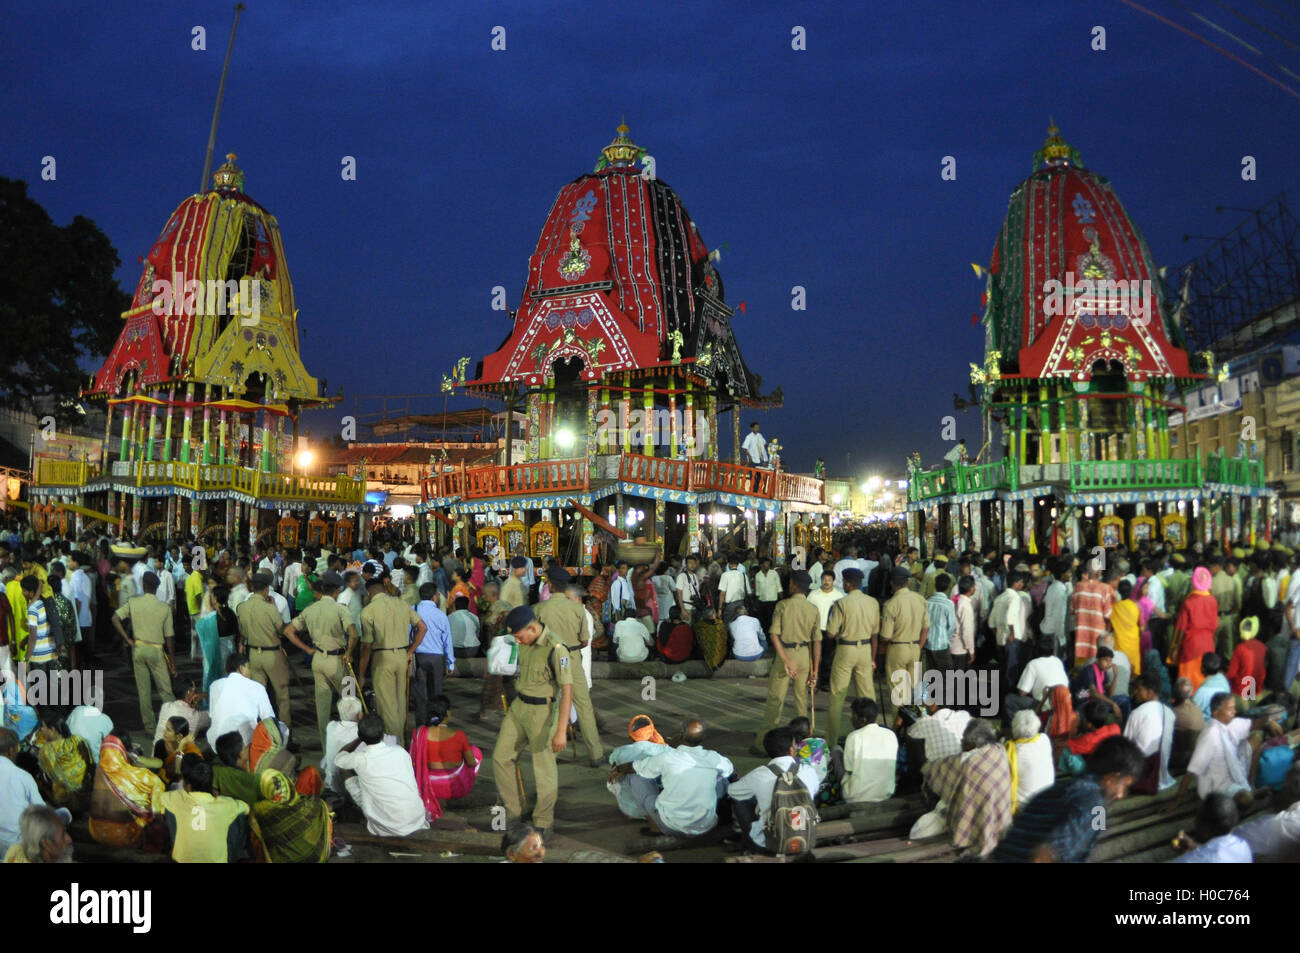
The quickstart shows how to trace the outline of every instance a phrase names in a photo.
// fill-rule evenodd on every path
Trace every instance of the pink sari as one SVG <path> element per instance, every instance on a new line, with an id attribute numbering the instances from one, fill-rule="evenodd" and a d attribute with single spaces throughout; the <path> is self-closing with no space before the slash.
<path id="1" fill-rule="evenodd" d="M 1152 648 L 1152 636 L 1149 626 L 1149 620 L 1155 608 L 1153 600 L 1146 593 L 1146 581 L 1144 578 L 1131 596 L 1139 605 L 1140 653 L 1144 653 Z"/>
<path id="2" fill-rule="evenodd" d="M 428 764 L 428 727 L 420 727 L 413 733 L 410 749 L 417 785 L 426 809 L 426 815 L 431 822 L 443 815 L 440 799 L 452 800 L 464 797 L 471 791 L 483 761 L 483 752 L 476 746 L 470 745 L 477 764 L 471 769 L 462 762 L 450 770 L 430 768 Z"/>

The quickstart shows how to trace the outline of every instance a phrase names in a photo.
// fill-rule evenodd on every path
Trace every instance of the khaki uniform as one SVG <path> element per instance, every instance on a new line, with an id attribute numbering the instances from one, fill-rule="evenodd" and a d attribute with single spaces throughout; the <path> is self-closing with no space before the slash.
<path id="1" fill-rule="evenodd" d="M 290 673 L 288 658 L 281 648 L 280 633 L 283 626 L 283 621 L 275 605 L 262 595 L 255 593 L 239 605 L 236 614 L 239 631 L 249 659 L 250 677 L 265 687 L 269 685 L 274 696 L 277 718 L 291 728 L 291 702 L 289 688 Z"/>
<path id="2" fill-rule="evenodd" d="M 311 658 L 314 685 L 315 707 L 321 746 L 323 750 L 326 727 L 330 720 L 334 699 L 341 695 L 345 656 L 350 636 L 357 636 L 348 608 L 338 605 L 331 596 L 323 596 L 292 620 L 295 632 L 308 634 L 316 651 Z"/>
<path id="3" fill-rule="evenodd" d="M 899 706 L 914 704 L 914 674 L 921 655 L 920 642 L 922 633 L 928 626 L 928 617 L 924 599 L 910 588 L 897 591 L 887 602 L 882 613 L 881 640 L 886 646 L 885 673 L 888 695 L 885 707 L 887 725 L 892 726 Z"/>
<path id="4" fill-rule="evenodd" d="M 528 604 L 527 594 L 524 588 L 522 580 L 512 574 L 505 581 L 500 590 L 500 601 L 507 602 L 512 608 Z"/>
<path id="5" fill-rule="evenodd" d="M 820 612 L 801 592 L 776 603 L 773 613 L 773 618 L 769 634 L 773 640 L 780 639 L 789 660 L 795 669 L 794 706 L 797 715 L 808 715 L 810 689 L 808 683 L 811 667 L 812 643 L 821 641 Z M 755 745 L 761 749 L 766 733 L 777 726 L 791 681 L 779 656 L 774 658 L 769 677 L 769 691 L 764 711 L 762 725 L 757 735 Z"/>
<path id="6" fill-rule="evenodd" d="M 836 648 L 830 678 L 829 740 L 831 745 L 839 744 L 839 731 L 843 708 L 851 680 L 858 696 L 875 699 L 874 682 L 874 667 L 871 638 L 879 633 L 881 619 L 879 605 L 875 598 L 856 590 L 848 593 L 831 607 L 828 620 L 827 635 L 836 639 Z"/>
<path id="7" fill-rule="evenodd" d="M 132 637 L 136 644 L 133 650 L 133 667 L 143 725 L 149 734 L 156 730 L 157 720 L 152 703 L 152 688 L 157 688 L 164 704 L 175 700 L 165 654 L 166 641 L 175 637 L 171 609 L 152 593 L 132 597 L 115 612 L 118 617 L 131 623 Z"/>
<path id="8" fill-rule="evenodd" d="M 418 614 L 400 599 L 381 592 L 362 611 L 362 644 L 372 646 L 369 677 L 374 688 L 377 709 L 385 724 L 385 732 L 405 739 L 409 692 L 408 669 L 408 652 L 411 640 L 411 627 L 422 624 Z"/>
<path id="9" fill-rule="evenodd" d="M 587 640 L 585 607 L 556 592 L 533 608 L 537 620 L 554 633 L 566 646 L 574 663 L 581 673 L 580 643 Z M 572 678 L 573 704 L 577 714 L 579 728 L 592 760 L 602 760 L 603 749 L 585 675 Z M 520 683 L 516 683 L 517 690 L 526 691 Z"/>
<path id="10" fill-rule="evenodd" d="M 558 790 L 556 758 L 550 744 L 555 731 L 558 708 L 554 703 L 566 685 L 573 686 L 583 679 L 578 654 L 569 652 L 564 641 L 545 627 L 542 636 L 532 645 L 519 644 L 517 683 L 518 694 L 506 713 L 492 753 L 495 783 L 510 819 L 522 816 L 523 806 L 514 769 L 520 753 L 527 747 L 531 751 L 537 801 L 532 816 L 532 825 L 545 831 L 553 826 Z"/>
<path id="11" fill-rule="evenodd" d="M 1219 620 L 1215 636 L 1215 650 L 1226 659 L 1230 658 L 1234 650 L 1237 636 L 1237 620 L 1240 607 L 1240 589 L 1234 577 L 1224 571 L 1214 574 L 1209 592 L 1217 600 L 1219 612 Z"/>

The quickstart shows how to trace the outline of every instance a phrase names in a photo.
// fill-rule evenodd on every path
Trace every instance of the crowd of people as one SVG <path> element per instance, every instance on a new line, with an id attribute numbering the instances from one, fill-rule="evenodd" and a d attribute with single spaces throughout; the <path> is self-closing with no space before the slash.
<path id="1" fill-rule="evenodd" d="M 1287 738 L 1300 663 L 1294 553 L 1284 547 L 1107 550 L 1094 556 L 952 551 L 927 558 L 880 535 L 849 535 L 782 566 L 752 549 L 676 556 L 637 566 L 618 561 L 573 575 L 554 560 L 388 539 L 366 548 L 205 546 L 188 539 L 140 546 L 97 533 L 76 539 L 40 538 L 15 520 L 0 532 L 0 707 L 0 852 L 31 861 L 69 858 L 69 821 L 84 815 L 95 842 L 167 852 L 179 861 L 321 860 L 349 849 L 332 830 L 337 817 L 357 817 L 377 837 L 407 837 L 441 817 L 444 802 L 466 798 L 488 758 L 510 828 L 503 848 L 511 859 L 540 859 L 551 837 L 559 794 L 555 755 L 571 744 L 571 724 L 624 816 L 644 822 L 643 832 L 698 839 L 724 827 L 736 849 L 806 853 L 818 805 L 880 801 L 921 790 L 929 805 L 913 836 L 946 833 L 965 855 L 996 859 L 1083 860 L 1095 841 L 1079 819 L 1125 794 L 1194 789 L 1205 815 L 1196 835 L 1179 840 L 1192 859 L 1241 857 L 1214 839 L 1244 836 L 1224 819 L 1251 806 L 1256 789 L 1273 788 L 1282 810 L 1247 839 L 1256 857 L 1284 856 L 1293 848 Z M 768 671 L 766 700 L 750 752 L 766 762 L 742 777 L 701 717 L 688 720 L 670 745 L 646 714 L 631 721 L 628 742 L 606 753 L 591 697 L 592 661 L 631 664 L 663 662 L 705 677 Z M 31 673 L 90 672 L 120 652 L 133 672 L 139 721 L 116 725 L 98 696 L 67 704 L 25 697 Z M 485 755 L 454 724 L 444 682 L 460 660 L 487 656 L 476 720 L 501 717 L 494 749 Z M 517 760 L 528 750 L 536 786 L 530 829 L 522 828 L 525 792 Z M 178 652 L 203 673 L 178 698 Z M 980 679 L 996 688 L 994 706 L 975 703 Z M 309 702 L 315 718 L 295 722 L 293 697 Z M 815 731 L 818 689 L 828 696 L 821 732 Z M 791 693 L 794 721 L 782 720 Z"/>

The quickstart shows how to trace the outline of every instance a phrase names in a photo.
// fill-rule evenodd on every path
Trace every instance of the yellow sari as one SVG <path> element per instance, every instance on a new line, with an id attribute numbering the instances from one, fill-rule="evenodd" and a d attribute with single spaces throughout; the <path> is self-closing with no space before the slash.
<path id="1" fill-rule="evenodd" d="M 103 742 L 91 797 L 89 828 L 92 836 L 97 842 L 110 846 L 125 847 L 139 846 L 145 828 L 154 816 L 152 806 L 154 799 L 164 792 L 164 785 L 156 774 L 146 768 L 133 765 L 122 742 L 116 736 L 108 735 Z"/>
<path id="2" fill-rule="evenodd" d="M 1122 652 L 1130 659 L 1133 677 L 1141 674 L 1140 624 L 1140 606 L 1131 599 L 1121 599 L 1114 604 L 1110 618 L 1115 637 L 1115 650 Z"/>

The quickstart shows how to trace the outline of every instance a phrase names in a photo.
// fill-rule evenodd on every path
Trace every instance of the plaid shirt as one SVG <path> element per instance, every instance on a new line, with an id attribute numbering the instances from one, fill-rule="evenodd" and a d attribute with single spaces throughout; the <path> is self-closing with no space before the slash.
<path id="1" fill-rule="evenodd" d="M 941 708 L 932 715 L 927 714 L 914 723 L 908 730 L 909 739 L 924 740 L 926 761 L 930 762 L 960 754 L 962 750 L 962 736 L 971 718 L 969 713 L 952 709 Z"/>
<path id="2" fill-rule="evenodd" d="M 948 822 L 953 835 L 953 845 L 959 848 L 970 848 L 983 857 L 993 850 L 1012 820 L 1010 765 L 1003 745 L 993 743 L 963 754 L 924 764 L 922 771 L 927 784 L 940 798 L 948 803 Z"/>

